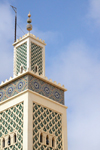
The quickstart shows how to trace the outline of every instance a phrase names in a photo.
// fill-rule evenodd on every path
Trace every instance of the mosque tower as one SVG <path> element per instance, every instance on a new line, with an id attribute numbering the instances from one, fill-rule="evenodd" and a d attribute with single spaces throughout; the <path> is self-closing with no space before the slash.
<path id="1" fill-rule="evenodd" d="M 0 87 L 0 150 L 68 150 L 67 135 L 67 120 L 66 111 L 67 107 L 64 104 L 64 92 L 68 90 L 58 82 L 58 84 L 45 76 L 45 41 L 38 38 L 34 35 L 30 33 L 32 29 L 31 21 L 32 22 L 30 13 L 29 12 L 27 22 L 27 29 L 29 32 L 19 39 L 13 44 L 14 48 L 14 62 L 13 79 L 11 76 L 9 80 L 6 79 L 5 82 L 1 82 Z"/>

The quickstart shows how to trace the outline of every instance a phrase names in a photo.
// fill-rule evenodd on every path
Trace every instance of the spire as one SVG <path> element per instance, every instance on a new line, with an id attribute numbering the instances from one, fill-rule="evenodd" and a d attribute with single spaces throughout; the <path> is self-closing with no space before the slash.
<path id="1" fill-rule="evenodd" d="M 27 30 L 30 32 L 32 29 L 32 25 L 31 24 L 32 20 L 30 19 L 31 15 L 29 11 L 28 17 L 29 17 L 27 20 L 27 24 L 28 22 L 27 26 Z"/>

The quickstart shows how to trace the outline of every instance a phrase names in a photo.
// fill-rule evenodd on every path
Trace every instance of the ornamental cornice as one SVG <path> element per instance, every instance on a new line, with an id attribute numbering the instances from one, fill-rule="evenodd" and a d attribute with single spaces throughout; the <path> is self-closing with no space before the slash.
<path id="1" fill-rule="evenodd" d="M 17 40 L 17 41 L 13 43 L 13 46 L 17 45 L 18 43 L 24 40 L 29 37 L 43 44 L 44 45 L 46 45 L 45 41 L 41 39 L 40 39 L 34 35 L 30 33 L 28 33 L 18 39 Z"/>
<path id="2" fill-rule="evenodd" d="M 1 82 L 0 87 L 0 88 L 10 83 L 11 82 L 15 81 L 15 80 L 20 78 L 25 75 L 29 75 L 28 74 L 33 76 L 41 80 L 45 81 L 45 82 L 50 84 L 64 91 L 68 91 L 67 90 L 64 86 L 65 85 L 61 85 L 59 82 L 58 85 L 56 81 L 53 82 L 52 79 L 48 79 L 45 75 L 45 77 L 42 75 L 37 74 L 39 73 L 35 73 L 32 71 L 26 70 L 28 71 L 23 70 L 23 72 L 18 74 L 19 75 L 12 77 L 14 78 L 10 77 L 9 80 L 7 78 L 4 83 L 4 81 Z"/>

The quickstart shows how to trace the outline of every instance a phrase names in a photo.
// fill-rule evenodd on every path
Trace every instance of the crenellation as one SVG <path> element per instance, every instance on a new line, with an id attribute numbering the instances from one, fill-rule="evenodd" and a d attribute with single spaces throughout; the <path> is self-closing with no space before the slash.
<path id="1" fill-rule="evenodd" d="M 45 76 L 44 78 L 47 80 L 49 79 Z"/>
<path id="2" fill-rule="evenodd" d="M 52 79 L 49 79 L 50 82 L 53 82 Z"/>
<path id="3" fill-rule="evenodd" d="M 10 77 L 9 80 L 10 81 L 14 78 Z"/>
<path id="4" fill-rule="evenodd" d="M 30 33 L 28 33 L 18 39 L 17 40 L 13 45 L 13 46 L 25 39 L 29 36 L 38 41 L 41 42 L 41 43 L 46 45 L 45 42 L 46 41 L 38 38 L 40 37 L 37 37 L 34 35 Z"/>
<path id="5" fill-rule="evenodd" d="M 24 72 L 26 73 L 21 73 L 10 81 L 6 82 L 8 83 L 2 83 L 4 84 L 0 85 L 0 91 L 1 95 L 0 98 L 0 102 L 2 102 L 8 98 L 9 98 L 16 95 L 17 94 L 21 92 L 24 92 L 26 90 L 30 90 L 35 92 L 39 94 L 47 97 L 55 101 L 64 105 L 64 96 L 63 98 L 64 89 L 61 89 L 61 87 L 52 83 L 48 80 L 43 77 L 41 79 L 39 75 L 29 72 Z M 42 94 L 41 92 L 42 89 Z M 50 91 L 49 93 L 47 92 Z M 38 87 L 38 91 L 37 89 Z M 10 91 L 10 95 L 9 93 Z M 6 95 L 6 99 L 5 97 Z"/>
<path id="6" fill-rule="evenodd" d="M 54 84 L 57 84 L 56 80 L 55 82 L 54 80 Z"/>
<path id="7" fill-rule="evenodd" d="M 64 85 L 61 85 L 59 82 L 58 85 L 56 81 L 52 81 L 52 79 L 48 79 L 45 75 L 45 77 L 41 74 L 40 76 L 37 71 L 35 74 L 32 70 L 30 72 L 28 67 L 27 71 L 23 69 L 23 72 L 19 72 L 18 75 L 14 75 L 14 76 L 9 78 L 9 81 L 7 78 L 4 83 L 4 81 L 2 81 L 0 85 L 3 85 L 11 81 L 16 78 L 18 78 L 23 75 L 29 72 L 33 75 L 34 75 L 38 78 L 40 78 L 52 84 L 53 82 L 53 84 L 65 89 Z M 66 88 L 66 90 L 67 90 L 67 89 Z"/>
<path id="8" fill-rule="evenodd" d="M 3 82 L 2 80 L 1 85 L 4 84 L 4 80 Z"/>
<path id="9" fill-rule="evenodd" d="M 14 75 L 13 78 L 16 79 L 14 78 L 18 77 L 18 75 Z"/>
<path id="10" fill-rule="evenodd" d="M 43 43 L 45 43 L 45 40 L 43 40 Z"/>
<path id="11" fill-rule="evenodd" d="M 37 38 L 35 37 L 37 36 L 33 35 L 34 38 Z"/>
<path id="12" fill-rule="evenodd" d="M 60 85 L 62 84 L 58 83 L 59 86 L 62 86 Z"/>
<path id="13" fill-rule="evenodd" d="M 5 83 L 9 81 L 7 78 L 5 81 Z"/>

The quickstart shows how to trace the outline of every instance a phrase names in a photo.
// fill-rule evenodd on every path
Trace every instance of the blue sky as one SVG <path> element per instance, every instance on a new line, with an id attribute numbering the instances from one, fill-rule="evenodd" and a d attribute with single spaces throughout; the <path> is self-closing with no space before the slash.
<path id="1" fill-rule="evenodd" d="M 14 39 L 14 13 L 10 5 L 17 7 L 18 15 L 18 25 L 22 28 L 25 33 L 27 33 L 26 26 L 27 22 L 27 15 L 30 10 L 32 17 L 31 16 L 33 28 L 32 33 L 46 42 L 46 51 L 45 49 L 46 57 L 46 75 L 50 80 L 50 78 L 58 83 L 64 84 L 68 90 L 65 95 L 65 105 L 68 106 L 67 114 L 68 142 L 68 149 L 71 150 L 90 150 L 100 150 L 100 0 L 62 0 L 35 0 L 37 1 L 27 0 L 29 1 L 23 0 L 19 1 L 15 0 L 2 0 L 0 3 L 0 53 L 0 81 L 4 81 L 10 77 L 13 73 L 13 48 L 12 44 Z M 23 34 L 19 28 L 17 28 L 17 38 L 21 37 Z"/>

